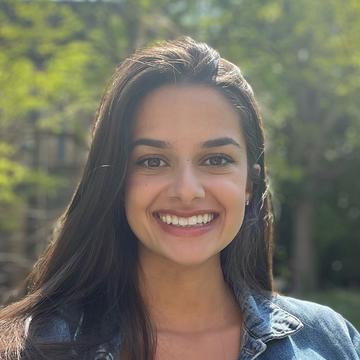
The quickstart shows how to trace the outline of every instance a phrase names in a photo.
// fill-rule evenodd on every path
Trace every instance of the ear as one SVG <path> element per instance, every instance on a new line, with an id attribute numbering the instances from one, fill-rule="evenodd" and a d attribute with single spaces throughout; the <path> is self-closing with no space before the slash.
<path id="1" fill-rule="evenodd" d="M 259 164 L 255 163 L 250 170 L 250 172 L 248 175 L 247 183 L 246 188 L 246 204 L 248 205 L 250 201 L 252 196 L 253 186 L 253 180 L 251 179 L 255 179 L 259 177 L 261 172 L 261 167 Z"/>

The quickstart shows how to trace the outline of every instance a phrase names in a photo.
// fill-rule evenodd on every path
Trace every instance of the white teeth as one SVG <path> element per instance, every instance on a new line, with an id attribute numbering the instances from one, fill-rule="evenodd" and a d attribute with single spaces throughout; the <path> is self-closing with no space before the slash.
<path id="1" fill-rule="evenodd" d="M 192 216 L 192 217 L 188 219 L 188 224 L 191 225 L 195 225 L 197 222 L 197 216 Z"/>
<path id="2" fill-rule="evenodd" d="M 213 220 L 214 218 L 214 214 L 212 213 L 206 213 L 208 214 L 196 215 L 187 218 L 183 217 L 178 217 L 174 215 L 167 214 L 163 214 L 159 215 L 159 218 L 165 223 L 183 227 L 187 226 L 191 226 L 199 224 L 205 224 Z"/>

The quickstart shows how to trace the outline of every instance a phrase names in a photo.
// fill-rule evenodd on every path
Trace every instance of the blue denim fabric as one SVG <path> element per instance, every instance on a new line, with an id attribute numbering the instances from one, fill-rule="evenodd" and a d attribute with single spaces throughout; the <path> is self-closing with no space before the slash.
<path id="1" fill-rule="evenodd" d="M 306 360 L 335 359 L 360 360 L 360 335 L 355 328 L 340 315 L 328 307 L 279 295 L 274 295 L 270 299 L 260 296 L 248 296 L 245 302 L 244 309 L 246 315 L 243 347 L 238 360 L 260 359 L 265 360 L 275 359 L 279 360 L 300 359 Z"/>
<path id="2" fill-rule="evenodd" d="M 64 309 L 58 309 L 56 313 L 52 317 L 46 324 L 42 325 L 41 329 L 36 331 L 36 338 L 38 338 L 45 342 L 69 342 L 77 339 L 80 332 L 83 321 L 83 314 L 80 308 L 76 306 L 71 306 Z M 29 331 L 31 324 L 32 319 L 30 316 L 25 323 L 25 336 Z"/>
<path id="3" fill-rule="evenodd" d="M 360 360 L 360 335 L 355 328 L 340 315 L 328 307 L 305 301 L 279 295 L 266 296 L 250 294 L 245 295 L 240 291 L 235 294 L 245 315 L 245 327 L 242 340 L 242 348 L 238 360 L 251 360 L 255 359 L 264 360 L 283 360 L 296 359 L 307 360 L 333 359 Z M 75 340 L 81 329 L 81 313 L 75 316 L 73 309 L 72 315 L 56 316 L 40 334 L 44 340 L 53 341 L 64 341 Z M 98 360 L 103 359 L 107 360 L 118 359 L 120 346 L 120 336 L 115 336 L 113 341 L 98 347 L 96 354 L 91 360 Z M 74 319 L 76 319 L 77 326 L 74 326 Z"/>

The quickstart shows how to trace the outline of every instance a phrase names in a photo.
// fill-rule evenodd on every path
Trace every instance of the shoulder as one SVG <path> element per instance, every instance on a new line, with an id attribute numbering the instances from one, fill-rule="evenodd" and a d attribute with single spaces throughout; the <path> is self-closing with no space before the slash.
<path id="1" fill-rule="evenodd" d="M 79 332 L 83 318 L 83 315 L 81 309 L 75 306 L 64 306 L 51 313 L 46 319 L 39 319 L 35 320 L 32 316 L 28 317 L 25 324 L 25 332 L 27 335 L 31 332 L 31 336 L 42 342 L 70 342 L 75 340 Z"/>
<path id="2" fill-rule="evenodd" d="M 278 294 L 272 296 L 272 301 L 280 307 L 290 312 L 299 317 L 303 318 L 303 320 L 313 320 L 315 315 L 329 315 L 337 317 L 340 316 L 336 312 L 329 307 L 313 302 L 299 299 Z"/>
<path id="3" fill-rule="evenodd" d="M 346 322 L 344 318 L 338 313 L 329 307 L 312 302 L 291 297 L 284 296 L 277 294 L 273 296 L 273 302 L 281 308 L 287 311 L 296 317 L 306 325 L 314 327 L 331 326 L 332 324 L 335 326 L 340 326 L 346 328 Z"/>
<path id="4" fill-rule="evenodd" d="M 345 319 L 338 313 L 329 307 L 312 302 L 284 296 L 278 294 L 273 296 L 272 301 L 278 306 L 300 320 L 304 326 L 302 330 L 295 335 L 299 340 L 310 341 L 321 344 L 320 346 L 327 344 L 332 348 L 334 346 L 345 351 L 346 349 L 359 357 L 348 357 L 351 358 L 360 358 L 360 336 L 357 330 Z"/>

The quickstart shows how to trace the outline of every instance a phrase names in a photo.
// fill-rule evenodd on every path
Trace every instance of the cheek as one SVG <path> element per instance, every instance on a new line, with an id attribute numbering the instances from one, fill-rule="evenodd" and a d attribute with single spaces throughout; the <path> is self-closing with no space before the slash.
<path id="1" fill-rule="evenodd" d="M 230 178 L 228 179 L 222 179 L 217 181 L 213 181 L 211 187 L 212 193 L 217 200 L 221 207 L 224 209 L 225 213 L 226 230 L 229 237 L 231 241 L 240 229 L 242 225 L 245 212 L 246 190 L 246 182 L 241 180 L 241 181 L 237 178 Z"/>
<path id="2" fill-rule="evenodd" d="M 154 178 L 134 175 L 130 175 L 126 183 L 125 192 L 125 208 L 127 212 L 144 209 L 151 205 L 152 200 L 161 192 L 161 182 Z"/>
<path id="3" fill-rule="evenodd" d="M 230 177 L 228 178 L 217 178 L 213 179 L 207 183 L 208 189 L 211 189 L 211 193 L 216 194 L 216 196 L 221 202 L 225 201 L 228 203 L 233 203 L 233 205 L 241 205 L 245 199 L 246 195 L 246 177 Z"/>

